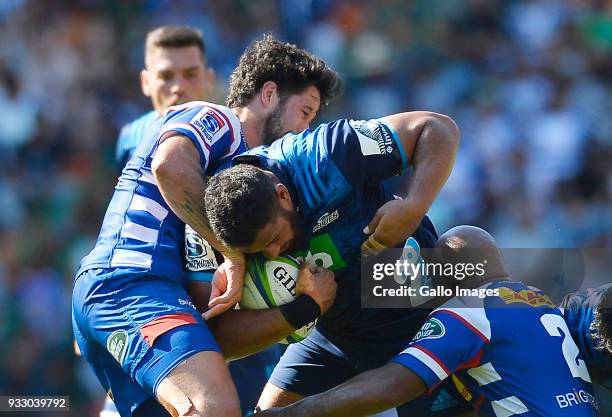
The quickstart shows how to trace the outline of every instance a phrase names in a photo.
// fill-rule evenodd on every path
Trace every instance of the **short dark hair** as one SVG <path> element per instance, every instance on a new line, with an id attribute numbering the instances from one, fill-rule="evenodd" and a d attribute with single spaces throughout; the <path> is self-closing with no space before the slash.
<path id="1" fill-rule="evenodd" d="M 150 31 L 147 35 L 145 45 L 145 59 L 150 50 L 156 47 L 165 48 L 177 48 L 191 46 L 195 46 L 199 48 L 204 59 L 206 56 L 206 49 L 202 32 L 193 28 L 185 26 L 162 26 Z"/>
<path id="2" fill-rule="evenodd" d="M 592 329 L 599 349 L 606 349 L 610 352 L 612 352 L 612 285 L 605 290 L 598 308 L 595 311 L 595 319 L 592 324 Z"/>
<path id="3" fill-rule="evenodd" d="M 220 172 L 210 178 L 205 193 L 206 213 L 212 230 L 223 243 L 231 247 L 249 246 L 256 238 L 258 231 L 266 226 L 274 217 L 280 208 L 273 179 L 263 170 L 254 166 L 246 164 L 241 164 Z"/>
<path id="4" fill-rule="evenodd" d="M 330 68 L 323 60 L 293 44 L 279 42 L 268 34 L 262 39 L 251 44 L 240 57 L 239 63 L 230 76 L 229 94 L 226 101 L 227 106 L 231 108 L 246 106 L 259 92 L 265 82 L 272 81 L 276 83 L 279 91 L 279 95 L 284 96 L 299 93 L 311 86 L 317 88 L 320 94 L 322 104 L 327 105 L 329 101 L 339 95 L 342 89 L 342 83 L 337 73 Z"/>

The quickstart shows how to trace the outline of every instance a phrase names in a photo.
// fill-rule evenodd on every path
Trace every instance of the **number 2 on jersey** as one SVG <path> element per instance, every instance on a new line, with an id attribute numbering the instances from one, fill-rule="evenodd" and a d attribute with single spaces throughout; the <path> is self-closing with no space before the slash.
<path id="1" fill-rule="evenodd" d="M 565 321 L 561 316 L 553 314 L 545 314 L 539 319 L 551 337 L 563 337 L 562 346 L 563 355 L 573 377 L 578 377 L 585 381 L 590 383 L 591 379 L 585 363 L 583 359 L 576 359 L 579 353 L 579 349 L 572 338 L 569 330 Z"/>

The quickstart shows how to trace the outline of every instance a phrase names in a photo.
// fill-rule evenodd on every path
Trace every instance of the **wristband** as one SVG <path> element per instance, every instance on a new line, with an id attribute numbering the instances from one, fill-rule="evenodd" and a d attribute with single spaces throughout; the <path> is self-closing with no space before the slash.
<path id="1" fill-rule="evenodd" d="M 315 302 L 313 298 L 305 294 L 301 294 L 293 301 L 278 307 L 280 310 L 284 317 L 290 325 L 296 329 L 298 329 L 310 323 L 319 317 L 321 312 L 319 305 Z"/>

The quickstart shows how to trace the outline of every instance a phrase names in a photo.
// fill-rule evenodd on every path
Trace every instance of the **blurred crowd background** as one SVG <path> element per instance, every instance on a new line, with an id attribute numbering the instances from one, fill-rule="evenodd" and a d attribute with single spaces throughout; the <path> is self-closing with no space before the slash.
<path id="1" fill-rule="evenodd" d="M 451 115 L 462 129 L 462 144 L 454 172 L 430 215 L 440 231 L 454 224 L 469 223 L 486 227 L 504 247 L 611 247 L 612 235 L 612 3 L 604 0 L 388 0 L 364 1 L 320 0 L 130 1 L 92 0 L 1 0 L 0 9 L 0 273 L 0 394 L 70 394 L 74 416 L 96 415 L 101 388 L 71 350 L 70 299 L 73 274 L 81 257 L 91 249 L 117 177 L 113 152 L 120 126 L 151 108 L 139 89 L 139 72 L 143 65 L 143 41 L 148 30 L 163 24 L 191 25 L 204 31 L 210 66 L 217 71 L 218 89 L 210 101 L 224 102 L 228 77 L 246 45 L 267 31 L 320 55 L 346 79 L 345 95 L 320 114 L 316 123 L 339 117 L 369 118 L 406 110 L 427 109 Z"/>

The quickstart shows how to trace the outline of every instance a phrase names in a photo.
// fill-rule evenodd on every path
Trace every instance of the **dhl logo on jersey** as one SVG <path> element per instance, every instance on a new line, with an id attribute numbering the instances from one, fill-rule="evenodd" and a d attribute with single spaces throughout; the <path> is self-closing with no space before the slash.
<path id="1" fill-rule="evenodd" d="M 533 307 L 538 307 L 547 306 L 554 307 L 553 302 L 545 295 L 532 290 L 522 290 L 518 292 L 506 287 L 499 288 L 499 296 L 506 304 L 521 303 L 527 304 Z"/>

